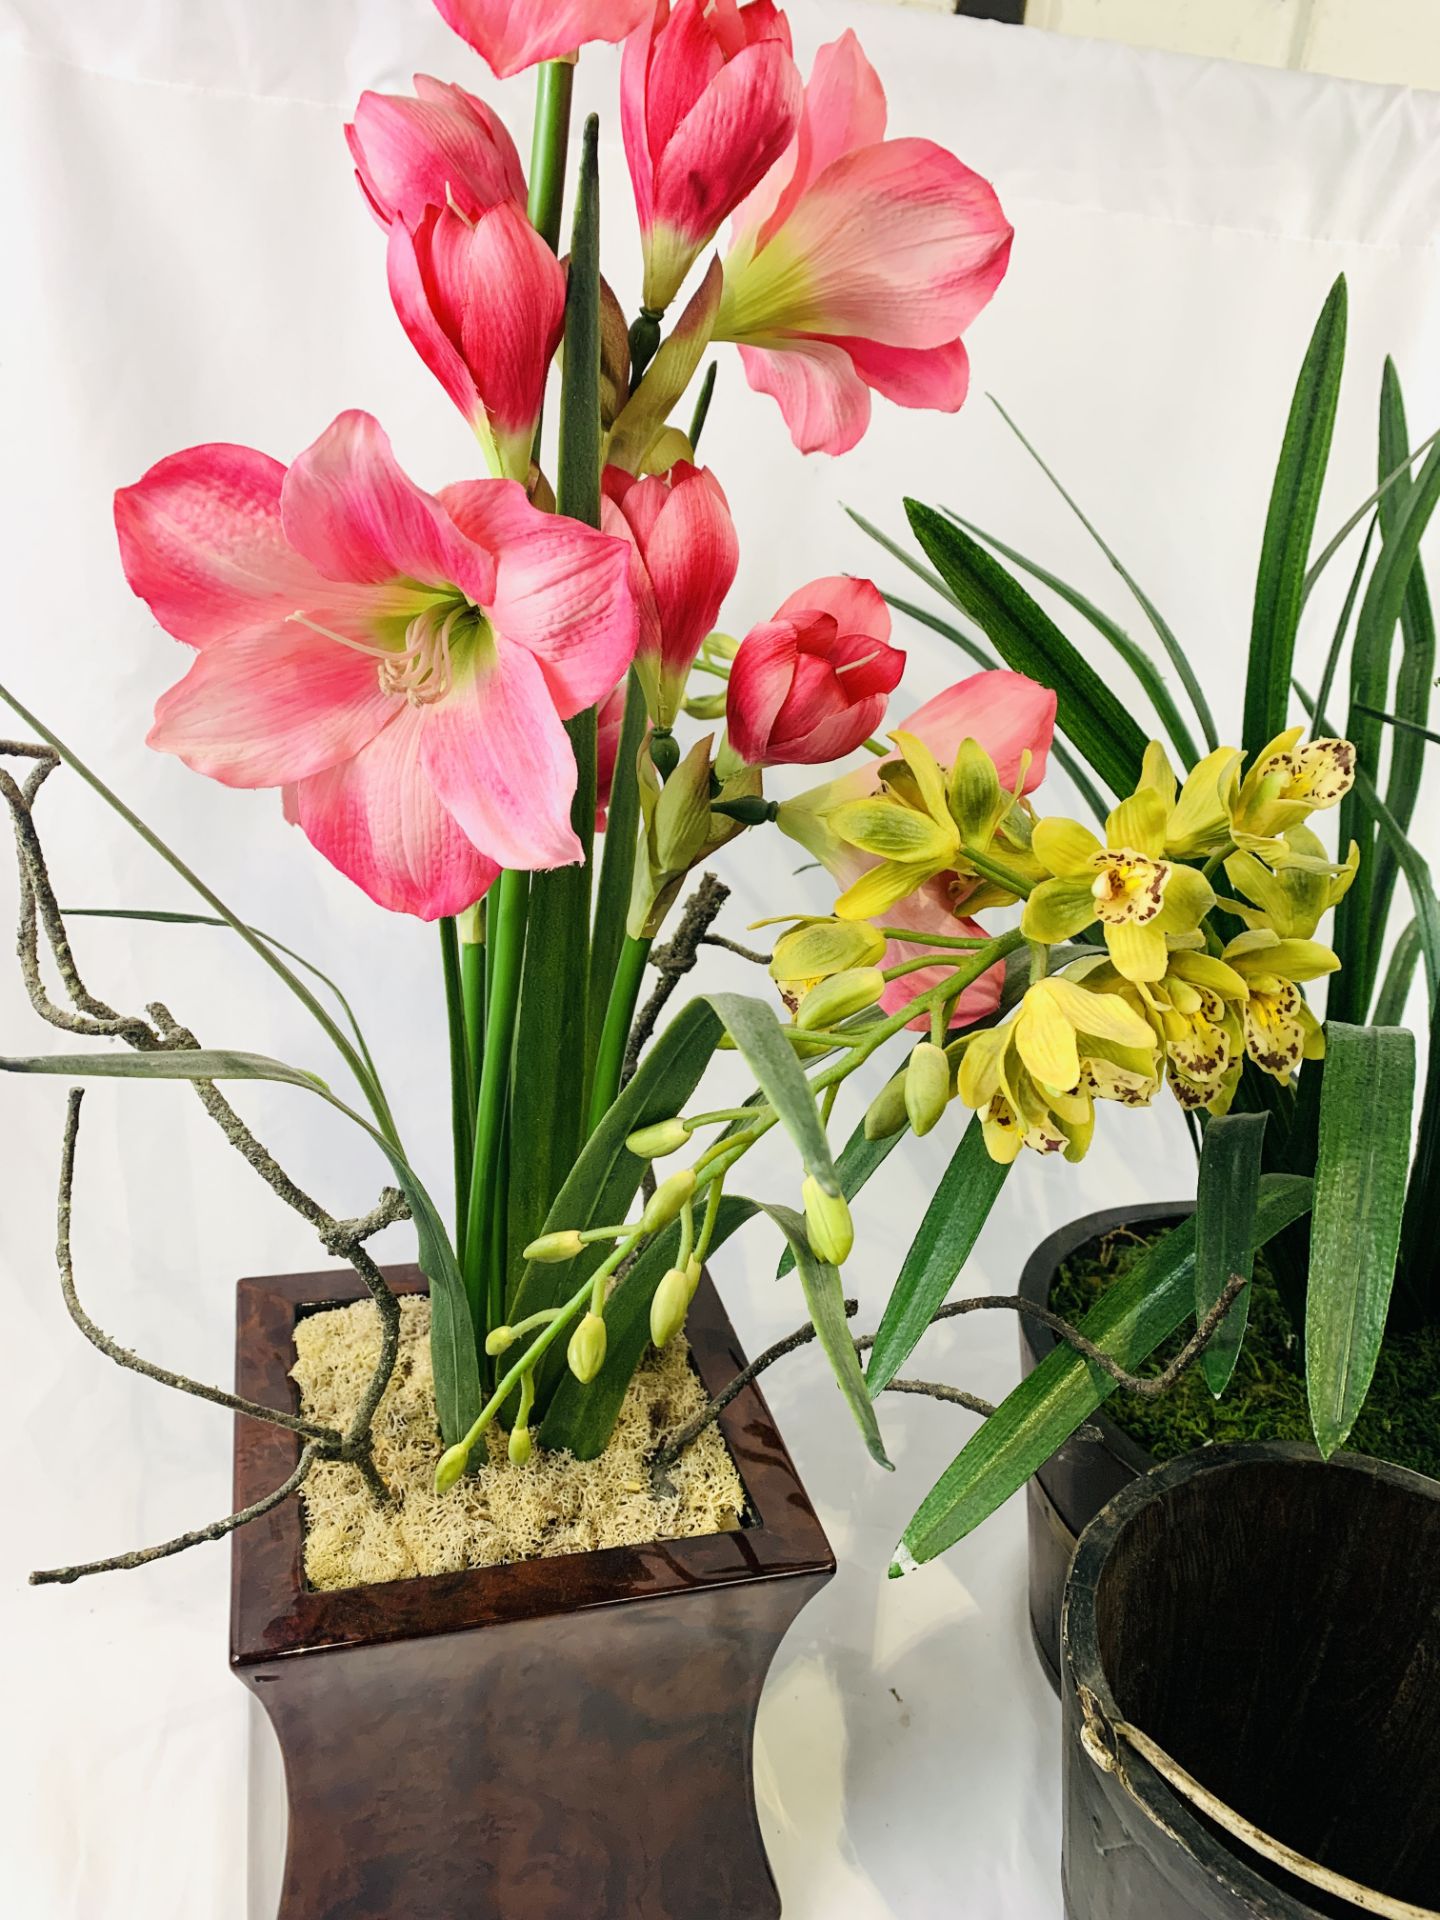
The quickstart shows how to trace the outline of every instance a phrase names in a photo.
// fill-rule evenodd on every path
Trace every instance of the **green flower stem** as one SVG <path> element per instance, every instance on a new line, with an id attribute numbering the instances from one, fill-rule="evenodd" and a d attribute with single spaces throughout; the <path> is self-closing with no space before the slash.
<path id="1" fill-rule="evenodd" d="M 968 847 L 964 849 L 963 858 L 977 873 L 1023 898 L 1028 897 L 1036 882 L 1026 875 L 987 853 L 979 853 Z"/>
<path id="2" fill-rule="evenodd" d="M 597 1055 L 589 1113 L 589 1131 L 593 1131 L 613 1103 L 619 1091 L 627 1045 L 651 944 L 651 940 L 627 935 L 621 949 L 609 995 Z"/>
<path id="3" fill-rule="evenodd" d="M 923 943 L 937 949 L 974 950 L 989 944 L 989 936 L 975 937 L 941 936 L 919 930 L 887 925 L 881 925 L 876 930 L 889 938 Z"/>
<path id="4" fill-rule="evenodd" d="M 710 1183 L 707 1195 L 706 1210 L 697 1242 L 694 1255 L 702 1264 L 707 1256 L 717 1225 L 724 1184 L 724 1176 L 722 1174 Z"/>
<path id="5" fill-rule="evenodd" d="M 531 222 L 553 251 L 558 251 L 574 77 L 574 59 L 562 59 L 544 62 L 537 71 L 537 87 L 527 212 Z"/>
<path id="6" fill-rule="evenodd" d="M 757 1108 L 741 1106 L 724 1109 L 714 1110 L 694 1116 L 685 1116 L 685 1124 L 692 1129 L 712 1124 L 725 1123 L 752 1118 Z"/>
<path id="7" fill-rule="evenodd" d="M 682 1209 L 680 1221 L 681 1229 L 679 1248 L 675 1264 L 682 1269 L 686 1267 L 694 1251 L 695 1231 L 693 1197 Z"/>
<path id="8" fill-rule="evenodd" d="M 439 921 L 448 1026 L 455 1197 L 455 1225 L 458 1256 L 463 1263 L 463 1242 L 470 1173 L 473 1159 L 474 1092 L 471 1083 L 458 936 L 453 916 Z"/>
<path id="9" fill-rule="evenodd" d="M 883 970 L 883 978 L 887 981 L 892 981 L 914 972 L 953 962 L 953 954 L 947 951 L 934 951 L 905 961 Z M 976 943 L 982 945 L 987 943 Z"/>
<path id="10" fill-rule="evenodd" d="M 1032 986 L 1048 976 L 1050 959 L 1050 947 L 1043 942 L 1027 939 L 1026 944 L 1029 952 L 1030 964 L 1030 978 Z"/>
<path id="11" fill-rule="evenodd" d="M 1235 850 L 1233 842 L 1207 858 L 1202 869 L 1202 877 L 1210 881 L 1220 870 L 1224 862 Z"/>
<path id="12" fill-rule="evenodd" d="M 525 941 L 529 878 L 526 872 L 505 871 L 496 884 L 497 904 L 489 925 L 487 947 L 493 950 L 491 992 L 486 1018 L 488 1044 L 485 1049 L 480 1082 L 465 1234 L 466 1251 L 463 1272 L 481 1346 L 486 1330 L 502 1322 L 504 1307 L 504 1267 L 495 1261 L 496 1219 L 504 1198 L 501 1188 L 503 1130 Z"/>

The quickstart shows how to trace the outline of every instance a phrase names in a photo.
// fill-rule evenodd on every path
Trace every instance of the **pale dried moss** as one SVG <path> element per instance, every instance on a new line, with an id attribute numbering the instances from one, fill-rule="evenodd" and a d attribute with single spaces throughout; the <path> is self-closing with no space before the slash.
<path id="1" fill-rule="evenodd" d="M 431 1490 L 441 1445 L 436 1424 L 429 1344 L 429 1301 L 410 1295 L 401 1300 L 402 1331 L 398 1362 L 374 1424 L 376 1465 L 398 1499 L 388 1511 L 377 1507 L 353 1466 L 329 1462 L 312 1469 L 302 1493 L 306 1519 L 306 1577 L 314 1588 L 336 1589 L 619 1545 L 715 1533 L 735 1528 L 744 1499 L 742 1484 L 716 1427 L 710 1426 L 669 1471 L 674 1497 L 655 1498 L 646 1461 L 658 1438 L 704 1406 L 705 1396 L 679 1336 L 637 1370 L 605 1454 L 591 1463 L 537 1448 L 523 1469 L 508 1464 L 505 1434 L 490 1429 L 490 1462 L 442 1497 Z M 306 1417 L 342 1429 L 359 1401 L 379 1351 L 379 1322 L 369 1301 L 304 1316 L 295 1327 L 296 1378 Z"/>

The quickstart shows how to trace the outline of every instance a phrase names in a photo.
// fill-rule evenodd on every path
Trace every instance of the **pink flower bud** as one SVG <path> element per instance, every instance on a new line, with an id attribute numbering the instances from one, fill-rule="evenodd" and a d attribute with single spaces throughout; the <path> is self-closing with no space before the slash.
<path id="1" fill-rule="evenodd" d="M 888 644 L 891 617 L 881 595 L 871 582 L 835 576 L 814 582 L 789 597 L 772 620 L 754 628 L 742 643 L 731 669 L 727 705 L 729 744 L 748 765 L 811 764 L 829 761 L 850 753 L 877 729 L 903 670 L 905 655 Z"/>

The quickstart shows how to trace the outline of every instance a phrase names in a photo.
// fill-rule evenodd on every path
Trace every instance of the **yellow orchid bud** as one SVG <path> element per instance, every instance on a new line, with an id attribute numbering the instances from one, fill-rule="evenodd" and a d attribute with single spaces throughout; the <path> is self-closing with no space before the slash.
<path id="1" fill-rule="evenodd" d="M 828 1027 L 878 1003 L 887 985 L 882 971 L 873 967 L 846 969 L 820 981 L 806 993 L 797 1011 L 796 1024 L 802 1031 Z"/>
<path id="2" fill-rule="evenodd" d="M 917 1136 L 923 1136 L 937 1124 L 949 1101 L 951 1089 L 951 1066 L 944 1049 L 925 1040 L 913 1049 L 906 1067 L 903 1090 L 903 1101 L 912 1129 Z"/>
<path id="3" fill-rule="evenodd" d="M 807 1230 L 811 1247 L 818 1258 L 835 1266 L 843 1264 L 853 1248 L 854 1233 L 849 1208 L 842 1194 L 828 1194 L 813 1175 L 808 1175 L 801 1186 Z"/>
<path id="4" fill-rule="evenodd" d="M 681 1268 L 671 1268 L 664 1275 L 652 1297 L 649 1320 L 651 1339 L 657 1349 L 664 1348 L 683 1326 L 693 1292 L 687 1271 Z"/>
<path id="5" fill-rule="evenodd" d="M 654 1234 L 677 1218 L 694 1193 L 695 1177 L 693 1170 L 688 1168 L 677 1171 L 661 1182 L 644 1208 L 638 1230 L 645 1234 Z"/>
<path id="6" fill-rule="evenodd" d="M 604 1318 L 588 1310 L 570 1337 L 567 1349 L 567 1360 L 571 1372 L 581 1384 L 587 1384 L 596 1377 L 604 1363 L 607 1345 L 607 1333 Z"/>
<path id="7" fill-rule="evenodd" d="M 575 1258 L 582 1252 L 584 1243 L 578 1230 L 562 1230 L 541 1235 L 523 1249 L 523 1257 L 527 1260 L 542 1263 L 557 1263 Z"/>
<path id="8" fill-rule="evenodd" d="M 518 1337 L 510 1325 L 501 1325 L 492 1329 L 487 1335 L 484 1343 L 487 1356 L 496 1357 L 509 1349 Z"/>
<path id="9" fill-rule="evenodd" d="M 626 1142 L 627 1149 L 639 1159 L 653 1159 L 667 1156 L 685 1145 L 690 1137 L 690 1128 L 682 1118 L 677 1117 L 658 1122 L 640 1129 L 628 1136 Z"/>
<path id="10" fill-rule="evenodd" d="M 458 1443 L 445 1451 L 437 1464 L 434 1479 L 434 1493 L 442 1495 L 455 1485 L 466 1471 L 469 1455 L 469 1447 L 462 1443 Z"/>
<path id="11" fill-rule="evenodd" d="M 800 924 L 781 936 L 774 948 L 769 971 L 784 993 L 802 994 L 820 981 L 847 970 L 872 967 L 885 952 L 886 940 L 875 928 L 864 922 L 830 919 L 813 920 Z"/>
<path id="12" fill-rule="evenodd" d="M 511 1466 L 522 1467 L 530 1460 L 533 1449 L 531 1429 L 527 1426 L 515 1426 L 509 1435 L 508 1448 L 508 1456 Z"/>
<path id="13" fill-rule="evenodd" d="M 867 1140 L 876 1141 L 890 1138 L 904 1127 L 908 1118 L 905 1100 L 906 1072 L 902 1071 L 891 1078 L 872 1101 L 864 1117 L 864 1132 Z"/>

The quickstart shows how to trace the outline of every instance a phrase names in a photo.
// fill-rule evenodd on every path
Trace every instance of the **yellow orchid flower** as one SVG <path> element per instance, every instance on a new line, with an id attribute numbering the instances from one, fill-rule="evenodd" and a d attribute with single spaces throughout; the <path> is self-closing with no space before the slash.
<path id="1" fill-rule="evenodd" d="M 1341 965 L 1333 951 L 1310 939 L 1283 938 L 1268 928 L 1248 930 L 1228 943 L 1220 959 L 1244 981 L 1246 993 L 1242 1016 L 1246 1052 L 1258 1067 L 1286 1085 L 1303 1058 L 1323 1058 L 1325 1037 L 1319 1022 L 1306 1003 L 1297 983 L 1327 975 Z"/>
<path id="2" fill-rule="evenodd" d="M 1282 850 L 1271 852 L 1268 866 L 1252 852 L 1239 851 L 1225 861 L 1225 873 L 1244 901 L 1225 900 L 1221 904 L 1253 930 L 1268 927 L 1283 938 L 1310 938 L 1322 917 L 1346 894 L 1358 870 L 1359 848 L 1352 840 L 1345 863 L 1332 863 L 1318 837 L 1304 826 L 1293 827 L 1282 836 Z"/>
<path id="3" fill-rule="evenodd" d="M 1299 745 L 1304 728 L 1298 725 L 1275 737 L 1257 756 L 1254 764 L 1241 780 L 1235 769 L 1227 782 L 1227 802 L 1233 839 L 1238 847 L 1260 851 L 1272 845 L 1315 811 L 1335 806 L 1353 786 L 1356 762 L 1354 744 L 1342 739 L 1318 738 Z"/>
<path id="4" fill-rule="evenodd" d="M 1224 796 L 1244 756 L 1233 747 L 1218 747 L 1196 764 L 1177 791 L 1177 781 L 1161 743 L 1152 740 L 1146 749 L 1139 786 L 1159 793 L 1167 809 L 1162 848 L 1167 858 L 1183 860 L 1204 859 L 1231 846 L 1230 813 Z"/>
<path id="5" fill-rule="evenodd" d="M 1050 945 L 1071 937 L 1099 919 L 1111 961 L 1125 979 L 1138 982 L 1162 978 L 1168 954 L 1166 935 L 1191 935 L 1215 902 L 1211 884 L 1195 869 L 1163 858 L 1170 810 L 1162 793 L 1144 785 L 1108 815 L 1104 845 L 1080 823 L 1056 816 L 1037 821 L 1032 833 L 1032 853 L 1051 876 L 1030 893 L 1021 923 L 1025 936 Z"/>
<path id="6" fill-rule="evenodd" d="M 1243 1064 L 1244 1046 L 1240 1009 L 1249 992 L 1241 975 L 1218 959 L 1194 948 L 1171 949 L 1161 980 L 1130 985 L 1104 959 L 1085 963 L 1087 984 L 1102 991 L 1117 993 L 1146 1019 L 1164 1055 L 1165 1077 L 1181 1106 L 1226 1112 Z M 1149 1094 L 1121 1079 L 1112 1095 L 1133 1104 L 1148 1104 Z"/>

